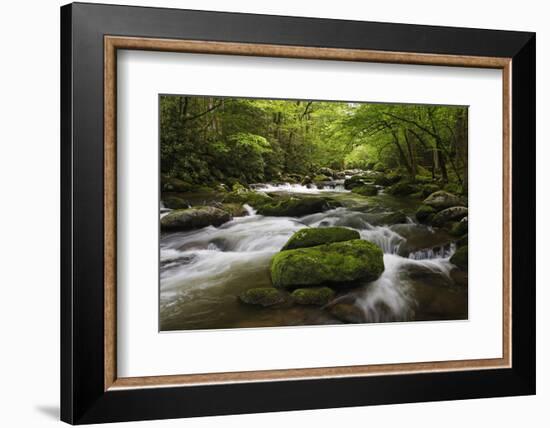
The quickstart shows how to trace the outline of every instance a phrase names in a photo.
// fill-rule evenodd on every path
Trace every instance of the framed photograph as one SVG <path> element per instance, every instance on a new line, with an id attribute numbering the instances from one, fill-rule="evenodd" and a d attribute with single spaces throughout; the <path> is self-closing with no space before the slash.
<path id="1" fill-rule="evenodd" d="M 533 33 L 75 3 L 61 8 L 61 161 L 62 167 L 61 420 L 75 424 L 535 394 L 535 37 Z"/>

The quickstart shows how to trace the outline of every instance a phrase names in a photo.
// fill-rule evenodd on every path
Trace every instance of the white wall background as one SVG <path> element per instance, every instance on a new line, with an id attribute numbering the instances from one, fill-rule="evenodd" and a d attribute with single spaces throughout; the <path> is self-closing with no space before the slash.
<path id="1" fill-rule="evenodd" d="M 2 200 L 0 211 L 0 332 L 0 419 L 6 427 L 42 427 L 58 425 L 59 387 L 59 72 L 59 7 L 63 2 L 56 0 L 28 0 L 24 2 L 4 2 L 0 10 L 1 51 L 0 82 L 0 184 Z M 550 183 L 550 147 L 545 142 L 550 136 L 545 120 L 550 114 L 550 109 L 543 102 L 550 94 L 548 53 L 550 49 L 550 30 L 545 2 L 534 0 L 513 1 L 505 0 L 464 0 L 447 4 L 436 0 L 373 2 L 313 0 L 278 0 L 267 2 L 240 0 L 165 0 L 119 1 L 128 4 L 288 15 L 533 31 L 537 31 L 537 123 L 537 155 L 538 197 L 537 211 L 538 223 L 537 262 L 540 267 L 545 265 L 550 254 L 546 242 L 550 236 L 549 224 L 543 216 L 550 208 L 549 194 L 543 195 L 545 184 Z M 548 364 L 550 347 L 550 314 L 545 305 L 550 299 L 548 271 L 539 270 L 537 277 L 538 394 L 534 397 L 508 398 L 295 412 L 165 421 L 143 422 L 140 426 L 178 427 L 258 427 L 305 426 L 332 427 L 347 424 L 355 426 L 461 427 L 489 425 L 504 428 L 526 425 L 543 427 L 550 419 L 544 405 L 550 404 L 550 369 Z"/>

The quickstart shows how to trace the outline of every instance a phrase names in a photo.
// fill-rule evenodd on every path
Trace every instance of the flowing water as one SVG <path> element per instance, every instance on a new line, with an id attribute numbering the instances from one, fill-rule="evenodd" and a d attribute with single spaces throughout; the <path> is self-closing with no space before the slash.
<path id="1" fill-rule="evenodd" d="M 256 190 L 271 193 L 291 193 L 297 195 L 323 194 L 341 202 L 343 207 L 299 218 L 261 216 L 251 207 L 247 207 L 248 216 L 237 217 L 219 227 L 208 227 L 188 232 L 162 233 L 160 245 L 160 292 L 161 330 L 336 324 L 342 322 L 342 316 L 336 317 L 331 309 L 338 304 L 353 308 L 352 322 L 376 322 L 457 319 L 467 319 L 467 287 L 452 274 L 453 265 L 448 261 L 455 249 L 452 239 L 446 232 L 415 223 L 411 218 L 419 202 L 383 194 L 373 197 L 360 197 L 345 190 L 340 182 L 332 182 L 320 187 L 292 184 L 276 185 L 256 185 Z M 269 271 L 270 260 L 281 248 L 294 232 L 305 227 L 343 226 L 357 230 L 362 238 L 378 244 L 384 252 L 385 271 L 376 281 L 340 292 L 327 308 L 293 305 L 265 308 L 242 304 L 237 296 L 249 288 L 271 286 Z M 378 221 L 383 215 L 401 209 L 411 216 L 407 224 L 388 226 L 380 225 Z"/>

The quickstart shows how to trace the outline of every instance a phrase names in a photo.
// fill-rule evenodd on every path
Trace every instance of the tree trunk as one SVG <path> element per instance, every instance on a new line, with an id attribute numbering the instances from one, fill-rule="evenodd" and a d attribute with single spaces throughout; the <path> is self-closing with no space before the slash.
<path id="1" fill-rule="evenodd" d="M 415 181 L 417 172 L 417 165 L 415 145 L 413 140 L 409 136 L 409 131 L 405 129 L 404 134 L 405 140 L 407 147 L 408 152 L 410 161 L 410 173 L 412 181 Z"/>
<path id="2" fill-rule="evenodd" d="M 398 151 L 400 159 L 403 163 L 408 171 L 409 175 L 413 176 L 411 167 L 403 150 L 399 142 L 398 135 L 393 131 L 392 130 L 393 140 L 393 141 Z"/>

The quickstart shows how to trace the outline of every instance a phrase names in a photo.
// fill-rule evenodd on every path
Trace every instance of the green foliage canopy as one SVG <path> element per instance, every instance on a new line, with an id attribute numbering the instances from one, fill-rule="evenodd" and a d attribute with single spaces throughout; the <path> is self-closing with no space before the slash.
<path id="1" fill-rule="evenodd" d="M 193 184 L 210 185 L 221 182 L 231 185 L 236 182 L 247 183 L 282 180 L 292 174 L 313 175 L 322 167 L 340 170 L 347 168 L 398 170 L 413 181 L 422 176 L 467 188 L 467 107 L 446 106 L 283 100 L 205 97 L 193 96 L 160 96 L 161 171 L 164 176 L 177 178 Z"/>

